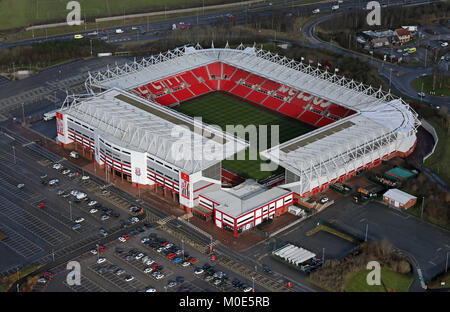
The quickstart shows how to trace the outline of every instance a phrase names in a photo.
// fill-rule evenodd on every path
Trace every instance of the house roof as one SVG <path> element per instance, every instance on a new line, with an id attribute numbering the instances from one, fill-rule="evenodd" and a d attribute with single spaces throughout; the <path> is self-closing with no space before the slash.
<path id="1" fill-rule="evenodd" d="M 414 196 L 402 191 L 398 189 L 391 189 L 386 192 L 385 192 L 383 196 L 394 200 L 398 202 L 403 205 L 405 204 L 412 199 L 416 199 L 417 197 Z"/>
<path id="2" fill-rule="evenodd" d="M 398 36 L 406 36 L 410 35 L 410 31 L 407 29 L 402 29 L 404 28 L 395 30 L 395 32 L 396 32 Z"/>

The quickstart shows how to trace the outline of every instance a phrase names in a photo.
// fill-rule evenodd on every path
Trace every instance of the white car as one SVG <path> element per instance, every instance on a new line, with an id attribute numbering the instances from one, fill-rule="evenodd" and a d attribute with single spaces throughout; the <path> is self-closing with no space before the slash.
<path id="1" fill-rule="evenodd" d="M 315 9 L 311 12 L 314 14 L 316 14 L 320 13 L 320 9 Z"/>
<path id="2" fill-rule="evenodd" d="M 75 219 L 74 222 L 76 223 L 80 223 L 84 221 L 85 219 L 83 217 L 79 217 Z"/>
<path id="3" fill-rule="evenodd" d="M 156 289 L 151 287 L 148 287 L 146 290 L 146 292 L 156 292 Z"/>
<path id="4" fill-rule="evenodd" d="M 146 266 L 147 265 L 150 265 L 154 263 L 156 261 L 152 259 L 149 259 L 145 261 Z"/>
<path id="5" fill-rule="evenodd" d="M 133 280 L 134 278 L 134 276 L 130 275 L 125 277 L 125 281 L 127 281 L 128 282 Z"/>
<path id="6" fill-rule="evenodd" d="M 118 238 L 119 241 L 124 243 L 124 242 L 128 241 L 126 239 L 121 236 Z"/>
<path id="7" fill-rule="evenodd" d="M 183 266 L 181 267 L 186 267 L 190 265 L 190 262 L 186 261 L 184 261 L 181 265 Z"/>
<path id="8" fill-rule="evenodd" d="M 53 179 L 49 181 L 48 184 L 51 185 L 55 185 L 59 183 L 59 180 L 57 179 Z"/>
<path id="9" fill-rule="evenodd" d="M 106 261 L 106 258 L 102 257 L 101 257 L 97 260 L 97 264 L 100 264 Z"/>
<path id="10" fill-rule="evenodd" d="M 249 292 L 253 290 L 252 287 L 247 287 L 242 291 L 247 292 Z"/>
<path id="11" fill-rule="evenodd" d="M 427 95 L 423 92 L 419 92 L 418 95 L 421 97 L 423 97 Z"/>
<path id="12" fill-rule="evenodd" d="M 90 177 L 85 175 L 83 175 L 81 179 L 83 180 L 87 180 L 91 178 Z"/>
<path id="13" fill-rule="evenodd" d="M 116 34 L 121 34 L 125 32 L 121 29 L 117 29 L 115 30 Z"/>
<path id="14" fill-rule="evenodd" d="M 154 277 L 158 280 L 161 279 L 165 277 L 165 275 L 161 273 L 160 273 Z"/>
<path id="15" fill-rule="evenodd" d="M 87 194 L 82 192 L 78 192 L 76 196 L 76 198 L 80 200 L 86 198 L 87 196 Z"/>
<path id="16" fill-rule="evenodd" d="M 96 213 L 98 210 L 95 208 L 91 208 L 89 211 L 91 214 Z"/>
<path id="17" fill-rule="evenodd" d="M 21 183 L 17 185 L 17 188 L 21 189 L 24 188 L 25 184 Z"/>
<path id="18" fill-rule="evenodd" d="M 63 166 L 59 163 L 55 163 L 53 166 L 53 169 L 60 170 Z"/>
<path id="19" fill-rule="evenodd" d="M 88 204 L 88 206 L 93 206 L 97 204 L 97 201 L 93 200 L 91 200 Z"/>
<path id="20" fill-rule="evenodd" d="M 448 46 L 448 42 L 442 42 L 441 45 L 441 47 L 447 47 Z"/>
<path id="21" fill-rule="evenodd" d="M 171 248 L 173 245 L 172 243 L 168 243 L 165 247 L 167 249 Z"/>
<path id="22" fill-rule="evenodd" d="M 143 256 L 144 258 L 144 254 L 142 253 L 138 253 L 135 257 L 136 260 L 138 260 L 142 258 Z"/>
<path id="23" fill-rule="evenodd" d="M 98 253 L 97 249 L 93 249 L 89 251 L 94 255 L 97 255 Z"/>
<path id="24" fill-rule="evenodd" d="M 195 268 L 194 274 L 199 275 L 203 273 L 205 271 L 201 268 L 197 268 L 196 270 Z"/>
<path id="25" fill-rule="evenodd" d="M 144 273 L 151 273 L 152 272 L 152 268 L 150 267 L 148 267 L 144 269 Z"/>
<path id="26" fill-rule="evenodd" d="M 71 170 L 69 169 L 64 169 L 62 172 L 63 175 L 65 175 L 71 172 Z"/>
<path id="27" fill-rule="evenodd" d="M 139 222 L 139 218 L 136 217 L 132 217 L 130 220 L 131 223 L 133 224 Z"/>
<path id="28" fill-rule="evenodd" d="M 165 250 L 167 249 L 163 247 L 159 247 L 157 250 L 158 253 L 160 253 L 164 251 Z"/>
<path id="29" fill-rule="evenodd" d="M 149 241 L 149 238 L 145 237 L 141 239 L 141 243 L 145 243 L 145 242 Z"/>
<path id="30" fill-rule="evenodd" d="M 70 193 L 70 195 L 74 196 L 78 196 L 76 195 L 80 192 L 77 190 L 72 190 Z"/>
<path id="31" fill-rule="evenodd" d="M 320 199 L 320 203 L 323 204 L 327 203 L 329 199 L 326 197 L 324 197 Z"/>
<path id="32" fill-rule="evenodd" d="M 42 277 L 38 279 L 37 282 L 43 284 L 47 283 L 47 279 L 44 277 Z"/>

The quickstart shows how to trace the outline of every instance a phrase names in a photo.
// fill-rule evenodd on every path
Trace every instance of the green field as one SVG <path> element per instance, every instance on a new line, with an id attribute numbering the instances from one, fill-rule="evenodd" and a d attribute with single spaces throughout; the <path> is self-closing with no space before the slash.
<path id="1" fill-rule="evenodd" d="M 422 85 L 423 83 L 423 92 L 426 94 L 430 94 L 431 90 L 435 92 L 434 96 L 437 96 L 450 97 L 450 78 L 447 79 L 445 83 L 440 84 L 436 83 L 434 90 L 433 87 L 433 77 L 431 76 L 425 76 L 417 78 L 412 82 L 413 87 L 419 92 L 421 92 L 422 90 Z"/>
<path id="2" fill-rule="evenodd" d="M 242 126 L 254 125 L 257 127 L 260 125 L 267 125 L 269 130 L 268 139 L 268 146 L 270 146 L 270 125 L 279 125 L 279 142 L 281 143 L 311 131 L 314 130 L 314 127 L 292 119 L 287 117 L 282 116 L 220 92 L 216 92 L 182 104 L 174 109 L 192 117 L 201 117 L 204 123 L 217 125 L 225 130 L 226 125 L 244 125 Z M 279 167 L 275 172 L 260 171 L 260 165 L 262 161 L 258 155 L 258 160 L 248 160 L 248 152 L 245 160 L 224 160 L 221 165 L 226 169 L 245 177 L 249 177 L 258 180 L 268 177 L 274 173 L 282 172 L 283 168 Z"/>
<path id="3" fill-rule="evenodd" d="M 439 139 L 438 143 L 434 152 L 425 162 L 424 165 L 440 176 L 446 183 L 450 184 L 450 137 L 444 127 L 443 123 L 441 119 L 437 117 L 432 117 L 427 120 L 435 129 Z"/>
<path id="4" fill-rule="evenodd" d="M 30 24 L 42 24 L 65 21 L 67 15 L 69 11 L 65 8 L 69 0 L 0 0 L 0 29 L 6 29 L 26 26 Z M 195 7 L 202 7 L 203 0 L 106 0 L 78 0 L 81 6 L 81 19 L 118 15 L 140 13 L 156 11 L 161 11 L 173 9 Z M 206 6 L 225 3 L 240 2 L 236 0 L 205 0 L 204 5 Z"/>
<path id="5" fill-rule="evenodd" d="M 381 267 L 381 285 L 368 285 L 366 280 L 367 274 L 371 271 L 366 270 L 359 272 L 352 276 L 346 283 L 344 291 L 349 292 L 407 292 L 413 280 L 412 276 L 407 276 L 399 274 L 393 271 Z"/>

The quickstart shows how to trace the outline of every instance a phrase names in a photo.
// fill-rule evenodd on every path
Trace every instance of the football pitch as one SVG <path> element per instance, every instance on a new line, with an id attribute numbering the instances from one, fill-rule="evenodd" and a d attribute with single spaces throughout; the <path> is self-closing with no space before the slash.
<path id="1" fill-rule="evenodd" d="M 192 117 L 201 117 L 204 123 L 220 126 L 225 131 L 227 125 L 242 125 L 246 127 L 250 125 L 254 125 L 259 129 L 258 125 L 267 125 L 268 135 L 267 142 L 267 146 L 271 147 L 271 125 L 279 125 L 279 144 L 316 129 L 314 127 L 267 110 L 234 97 L 220 92 L 216 92 L 202 97 L 185 102 L 174 108 L 178 111 Z M 245 178 L 252 178 L 256 180 L 260 180 L 268 177 L 275 173 L 279 173 L 284 170 L 280 167 L 274 171 L 261 171 L 260 166 L 262 161 L 258 156 L 258 160 L 249 160 L 247 149 L 245 160 L 224 160 L 222 163 L 223 168 L 231 171 Z M 249 140 L 248 136 L 244 139 Z"/>

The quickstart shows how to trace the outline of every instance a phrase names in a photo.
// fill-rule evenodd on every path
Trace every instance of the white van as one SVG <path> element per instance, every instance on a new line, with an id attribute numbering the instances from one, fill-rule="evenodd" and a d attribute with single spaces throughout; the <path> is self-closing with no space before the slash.
<path id="1" fill-rule="evenodd" d="M 80 200 L 81 200 L 87 197 L 87 194 L 82 192 L 80 192 L 76 194 L 76 198 Z"/>
<path id="2" fill-rule="evenodd" d="M 120 29 L 117 29 L 115 30 L 116 34 L 121 34 L 125 32 L 123 30 L 119 28 Z"/>
<path id="3" fill-rule="evenodd" d="M 338 10 L 339 9 L 339 5 L 334 5 L 331 7 L 332 11 Z"/>
<path id="4" fill-rule="evenodd" d="M 75 151 L 71 151 L 70 153 L 70 157 L 77 159 L 81 156 Z"/>
<path id="5" fill-rule="evenodd" d="M 316 14 L 320 13 L 320 9 L 315 9 L 311 12 L 314 14 Z"/>

